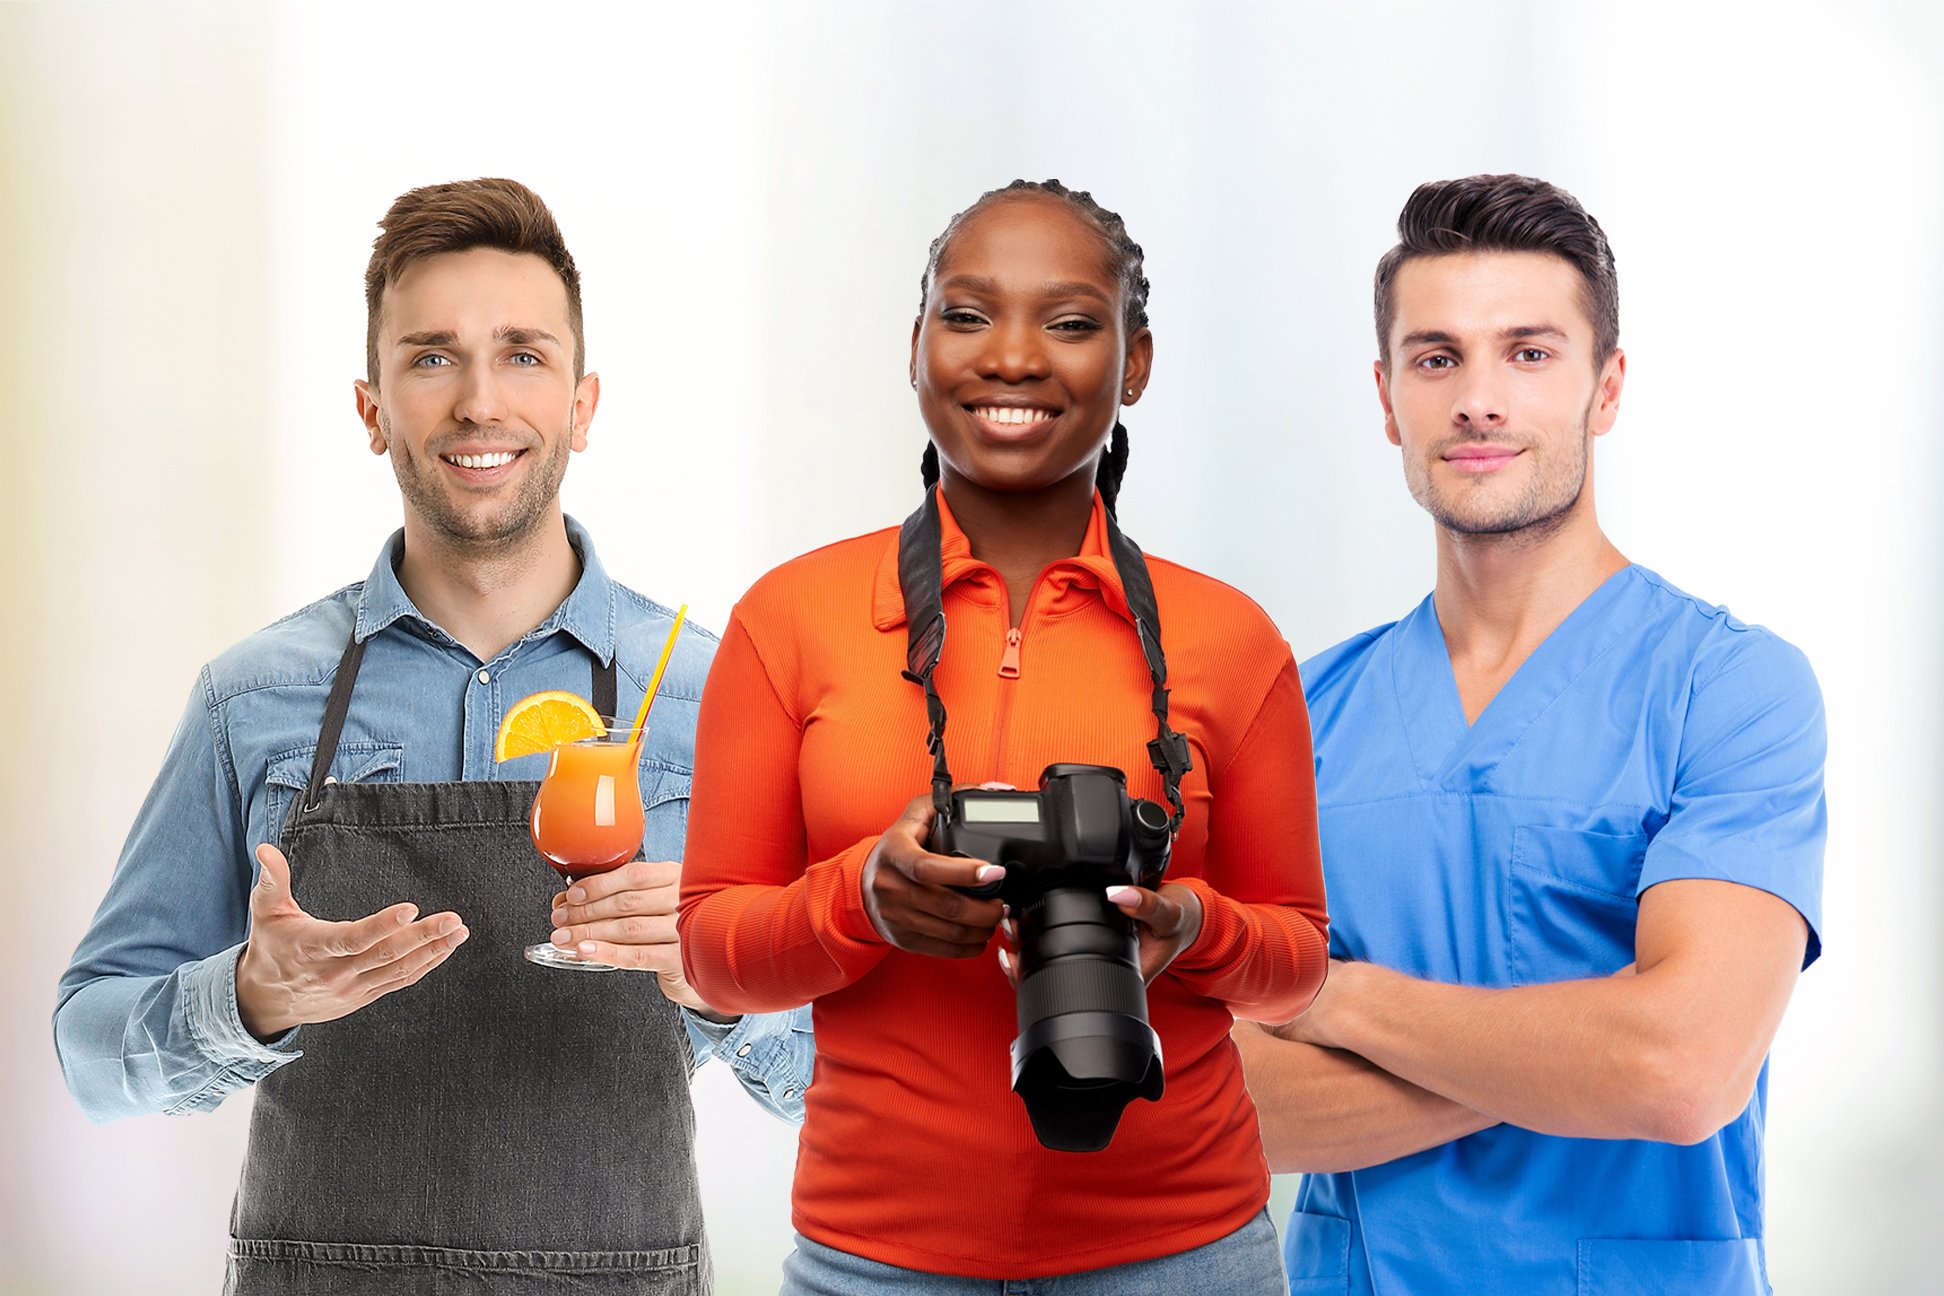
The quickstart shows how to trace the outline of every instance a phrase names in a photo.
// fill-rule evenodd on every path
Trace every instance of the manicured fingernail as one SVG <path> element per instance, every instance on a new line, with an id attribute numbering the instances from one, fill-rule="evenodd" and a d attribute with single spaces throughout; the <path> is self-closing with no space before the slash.
<path id="1" fill-rule="evenodd" d="M 590 956 L 594 954 L 596 949 L 596 945 L 594 941 L 590 940 L 581 941 L 578 947 L 579 954 Z"/>
<path id="2" fill-rule="evenodd" d="M 975 873 L 976 880 L 981 883 L 988 883 L 1002 879 L 1005 875 L 1005 869 L 999 865 L 985 864 L 979 867 Z"/>
<path id="3" fill-rule="evenodd" d="M 417 916 L 416 906 L 407 905 L 398 912 L 397 920 L 400 925 L 406 925 L 412 922 Z"/>
<path id="4" fill-rule="evenodd" d="M 567 893 L 567 899 L 573 903 L 580 903 L 585 901 L 587 897 L 585 891 L 581 888 L 577 886 L 569 889 Z"/>
<path id="5" fill-rule="evenodd" d="M 1127 886 L 1108 887 L 1105 891 L 1106 898 L 1113 904 L 1122 905 L 1135 897 L 1134 888 Z"/>
<path id="6" fill-rule="evenodd" d="M 465 941 L 469 936 L 469 930 L 462 928 L 450 936 L 451 943 L 455 946 Z"/>
<path id="7" fill-rule="evenodd" d="M 1010 973 L 1012 969 L 1012 963 L 1007 950 L 1001 947 L 998 953 L 998 959 L 1003 969 Z"/>
<path id="8" fill-rule="evenodd" d="M 567 929 L 562 927 L 554 930 L 551 936 L 552 942 L 566 948 L 571 942 L 571 932 Z"/>
<path id="9" fill-rule="evenodd" d="M 552 910 L 550 918 L 557 925 L 565 923 L 568 916 L 566 909 L 563 907 L 557 907 Z"/>

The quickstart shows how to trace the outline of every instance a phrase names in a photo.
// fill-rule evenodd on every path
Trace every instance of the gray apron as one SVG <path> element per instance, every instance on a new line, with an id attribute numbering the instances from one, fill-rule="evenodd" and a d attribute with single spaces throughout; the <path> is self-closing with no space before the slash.
<path id="1" fill-rule="evenodd" d="M 467 923 L 470 938 L 424 979 L 340 1019 L 302 1028 L 303 1057 L 257 1083 L 249 1140 L 233 1213 L 225 1291 L 247 1295 L 384 1293 L 388 1296 L 535 1294 L 705 1296 L 712 1287 L 695 1167 L 688 1035 L 678 1012 L 647 975 L 586 975 L 531 965 L 521 950 L 548 928 L 549 900 L 560 881 L 531 845 L 527 820 L 537 783 L 477 781 L 351 785 L 327 779 L 364 648 L 353 636 L 338 667 L 307 789 L 292 805 L 281 833 L 296 899 L 312 916 L 348 921 L 407 900 L 425 914 L 451 909 Z M 595 709 L 614 715 L 616 682 L 613 665 L 596 668 Z"/>

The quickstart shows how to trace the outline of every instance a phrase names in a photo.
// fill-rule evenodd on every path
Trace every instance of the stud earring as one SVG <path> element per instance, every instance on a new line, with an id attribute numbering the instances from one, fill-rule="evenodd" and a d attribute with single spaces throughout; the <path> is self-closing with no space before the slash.
<path id="1" fill-rule="evenodd" d="M 1131 399 L 1135 394 L 1135 389 L 1130 387 L 1126 389 L 1126 395 Z"/>

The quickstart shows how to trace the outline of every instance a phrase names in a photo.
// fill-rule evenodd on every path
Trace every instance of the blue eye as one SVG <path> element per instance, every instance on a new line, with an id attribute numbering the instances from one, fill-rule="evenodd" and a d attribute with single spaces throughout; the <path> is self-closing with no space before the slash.
<path id="1" fill-rule="evenodd" d="M 414 366 L 427 368 L 436 367 L 443 367 L 451 364 L 450 359 L 440 354 L 433 353 L 419 357 L 413 362 Z"/>
<path id="2" fill-rule="evenodd" d="M 539 365 L 543 362 L 540 357 L 530 352 L 522 352 L 511 355 L 510 360 L 518 366 L 523 367 L 530 367 Z"/>

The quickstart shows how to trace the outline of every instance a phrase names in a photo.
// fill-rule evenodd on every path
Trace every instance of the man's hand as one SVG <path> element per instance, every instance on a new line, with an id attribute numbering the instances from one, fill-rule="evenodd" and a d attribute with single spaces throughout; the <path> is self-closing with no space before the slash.
<path id="1" fill-rule="evenodd" d="M 886 830 L 866 860 L 861 882 L 864 904 L 874 928 L 892 945 L 905 951 L 949 958 L 974 958 L 984 953 L 1002 916 L 1001 900 L 967 895 L 952 888 L 980 886 L 1001 880 L 1006 872 L 1002 867 L 974 859 L 933 854 L 924 849 L 935 814 L 929 795 L 913 798 L 900 818 Z"/>
<path id="2" fill-rule="evenodd" d="M 296 1026 L 333 1020 L 355 1011 L 382 996 L 410 986 L 441 964 L 470 934 L 457 914 L 444 912 L 416 921 L 416 905 L 398 904 L 356 921 L 326 921 L 305 913 L 292 896 L 289 865 L 281 851 L 267 843 L 256 848 L 261 871 L 250 896 L 250 937 L 236 968 L 236 1000 L 241 1023 L 259 1040 L 271 1040 Z"/>
<path id="3" fill-rule="evenodd" d="M 553 898 L 554 945 L 583 957 L 623 968 L 654 972 L 660 992 L 671 1001 L 717 1021 L 735 1020 L 715 1012 L 685 980 L 675 917 L 679 906 L 680 866 L 678 862 L 638 860 L 612 870 L 577 880 Z"/>

